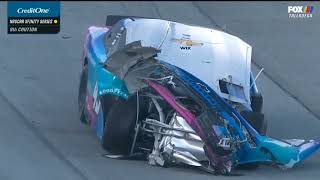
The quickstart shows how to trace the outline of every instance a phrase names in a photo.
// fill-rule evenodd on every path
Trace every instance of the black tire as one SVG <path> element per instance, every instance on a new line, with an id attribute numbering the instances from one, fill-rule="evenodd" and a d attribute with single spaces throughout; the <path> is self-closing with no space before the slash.
<path id="1" fill-rule="evenodd" d="M 254 128 L 262 135 L 266 135 L 267 131 L 267 122 L 264 118 L 264 114 L 262 113 L 263 103 L 263 97 L 261 93 L 257 93 L 252 95 L 251 96 L 251 107 L 253 112 L 243 112 L 245 117 Z"/>
<path id="2" fill-rule="evenodd" d="M 258 94 L 251 95 L 251 105 L 252 111 L 257 112 L 262 112 L 263 104 L 263 97 L 261 93 L 256 93 Z"/>
<path id="3" fill-rule="evenodd" d="M 267 123 L 264 117 L 264 114 L 259 112 L 243 111 L 240 114 L 249 122 L 252 127 L 262 135 L 266 135 L 267 125 Z"/>
<path id="4" fill-rule="evenodd" d="M 81 121 L 82 122 L 86 123 L 85 117 L 84 114 L 85 109 L 85 105 L 87 90 L 88 72 L 87 64 L 86 66 L 85 64 L 81 73 L 79 86 L 78 99 L 78 103 L 79 117 Z"/>
<path id="5" fill-rule="evenodd" d="M 136 122 L 137 110 L 136 111 L 137 100 L 136 96 L 132 96 L 127 100 L 123 100 L 125 99 L 120 98 L 113 104 L 108 113 L 105 117 L 105 122 L 104 135 L 102 141 L 102 145 L 104 149 L 113 154 L 129 155 L 133 139 L 135 123 Z"/>
<path id="6" fill-rule="evenodd" d="M 264 114 L 259 112 L 242 111 L 241 114 L 250 124 L 256 130 L 262 135 L 266 135 L 267 129 L 267 122 L 264 118 Z M 238 167 L 240 169 L 249 170 L 253 170 L 258 168 L 259 166 L 259 164 L 257 163 L 250 163 L 246 164 L 243 164 Z"/>

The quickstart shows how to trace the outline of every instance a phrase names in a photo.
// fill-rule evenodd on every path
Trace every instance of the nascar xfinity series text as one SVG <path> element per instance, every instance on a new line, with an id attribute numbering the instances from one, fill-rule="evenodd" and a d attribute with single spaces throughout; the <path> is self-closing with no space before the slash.
<path id="1" fill-rule="evenodd" d="M 59 22 L 59 18 L 9 18 L 8 21 L 8 33 L 36 33 L 34 34 L 41 33 L 58 33 L 60 24 Z"/>

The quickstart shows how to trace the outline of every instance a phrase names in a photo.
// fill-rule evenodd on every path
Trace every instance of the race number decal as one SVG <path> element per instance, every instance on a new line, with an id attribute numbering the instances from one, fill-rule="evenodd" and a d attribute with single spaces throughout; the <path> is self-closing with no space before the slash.
<path id="1" fill-rule="evenodd" d="M 96 82 L 93 94 L 94 103 L 93 101 L 93 110 L 94 110 L 96 114 L 98 114 L 100 106 L 100 102 L 98 98 L 98 83 Z"/>

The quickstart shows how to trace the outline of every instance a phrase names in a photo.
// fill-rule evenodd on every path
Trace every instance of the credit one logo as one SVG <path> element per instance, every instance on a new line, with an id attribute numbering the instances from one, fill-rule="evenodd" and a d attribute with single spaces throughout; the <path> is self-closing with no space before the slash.
<path id="1" fill-rule="evenodd" d="M 27 14 L 45 14 L 49 13 L 50 9 L 51 8 L 46 9 L 42 8 L 30 8 L 28 9 L 18 8 L 17 11 L 18 14 L 22 14 L 20 13 Z"/>
<path id="2" fill-rule="evenodd" d="M 312 18 L 312 14 L 314 11 L 314 6 L 288 6 L 288 10 L 289 18 Z"/>

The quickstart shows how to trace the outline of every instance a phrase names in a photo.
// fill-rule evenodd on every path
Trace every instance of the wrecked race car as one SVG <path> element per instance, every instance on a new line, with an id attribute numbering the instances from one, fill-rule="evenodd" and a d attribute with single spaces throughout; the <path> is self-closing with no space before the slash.
<path id="1" fill-rule="evenodd" d="M 251 46 L 237 37 L 218 30 L 157 19 L 134 17 L 108 16 L 106 27 L 89 27 L 84 47 L 78 99 L 79 105 L 79 112 L 81 121 L 93 127 L 104 148 L 107 152 L 107 156 L 113 158 L 122 158 L 131 157 L 139 154 L 146 158 L 151 165 L 165 166 L 181 163 L 197 167 L 216 174 L 230 174 L 233 168 L 241 166 L 245 168 L 255 168 L 262 163 L 274 164 L 284 168 L 289 168 L 300 162 L 315 152 L 320 146 L 319 141 L 294 139 L 288 140 L 277 140 L 266 136 L 267 123 L 262 112 L 263 100 L 251 71 Z"/>

